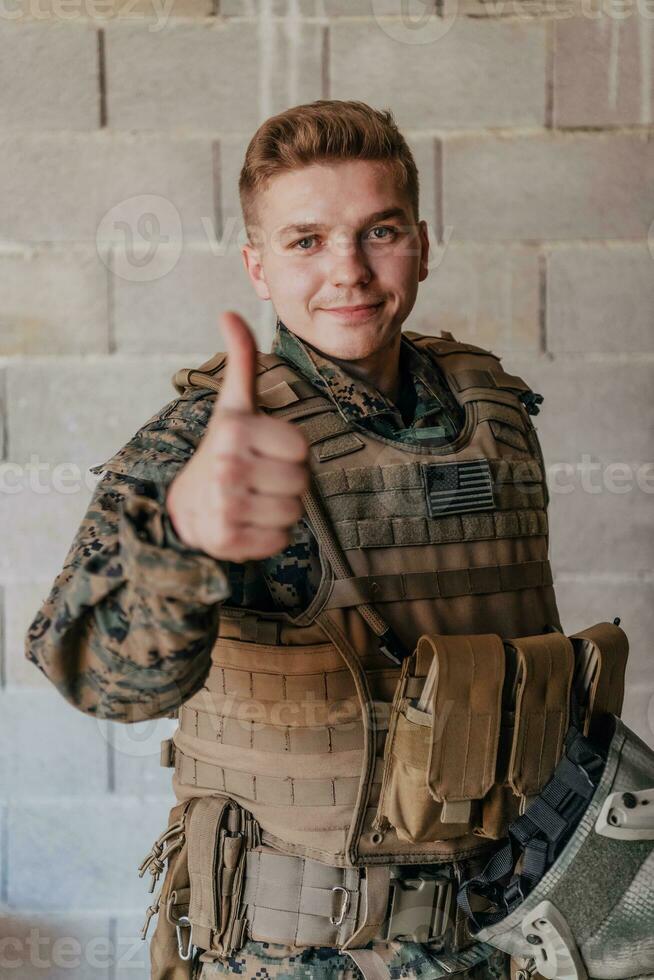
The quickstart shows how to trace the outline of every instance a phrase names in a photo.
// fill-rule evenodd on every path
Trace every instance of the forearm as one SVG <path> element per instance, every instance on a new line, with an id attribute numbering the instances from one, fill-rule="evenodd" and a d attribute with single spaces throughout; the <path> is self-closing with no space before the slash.
<path id="1" fill-rule="evenodd" d="M 163 506 L 162 489 L 108 473 L 100 481 L 59 576 L 30 627 L 26 639 L 26 656 L 53 682 L 64 697 L 87 714 L 128 722 L 168 715 L 201 686 L 209 667 L 211 650 L 217 633 L 220 602 L 231 594 L 227 576 L 220 564 L 205 554 L 187 550 L 176 537 Z"/>

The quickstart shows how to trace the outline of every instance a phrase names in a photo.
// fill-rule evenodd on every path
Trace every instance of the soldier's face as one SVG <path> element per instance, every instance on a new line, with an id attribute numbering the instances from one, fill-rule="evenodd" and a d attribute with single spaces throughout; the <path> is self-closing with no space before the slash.
<path id="1" fill-rule="evenodd" d="M 258 225 L 252 243 L 243 247 L 243 255 L 248 273 L 259 298 L 272 300 L 276 313 L 290 330 L 326 354 L 339 359 L 359 360 L 370 356 L 394 341 L 414 304 L 419 283 L 427 276 L 428 237 L 426 221 L 416 222 L 408 200 L 386 165 L 373 161 L 358 160 L 316 164 L 273 177 L 257 199 Z"/>

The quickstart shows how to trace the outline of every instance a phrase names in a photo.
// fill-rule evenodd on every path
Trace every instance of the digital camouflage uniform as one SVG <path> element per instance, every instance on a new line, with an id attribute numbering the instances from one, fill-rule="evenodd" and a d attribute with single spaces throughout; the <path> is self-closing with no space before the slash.
<path id="1" fill-rule="evenodd" d="M 235 563 L 217 561 L 200 551 L 189 549 L 177 536 L 165 509 L 165 495 L 170 482 L 193 453 L 203 435 L 217 396 L 213 391 L 190 389 L 164 406 L 109 460 L 91 470 L 103 474 L 94 491 L 90 505 L 50 592 L 27 631 L 26 655 L 73 705 L 88 714 L 128 722 L 169 715 L 202 686 L 210 664 L 210 652 L 216 636 L 221 601 L 261 611 L 281 609 L 297 614 L 308 606 L 321 579 L 319 549 L 307 522 L 301 518 L 292 529 L 290 543 L 284 551 L 266 560 Z M 393 440 L 436 446 L 453 441 L 463 424 L 463 413 L 433 361 L 402 340 L 400 352 L 400 392 L 397 405 L 298 338 L 279 320 L 271 351 L 292 363 L 314 386 L 333 400 L 344 417 Z M 225 963 L 204 964 L 202 979 L 233 974 L 250 978 L 286 980 L 361 977 L 350 958 L 329 948 L 295 949 L 251 940 Z M 448 975 L 432 947 L 410 942 L 391 942 L 374 946 L 390 967 L 392 978 L 435 978 Z M 487 947 L 488 959 L 457 977 L 483 978 L 504 977 L 506 956 Z"/>

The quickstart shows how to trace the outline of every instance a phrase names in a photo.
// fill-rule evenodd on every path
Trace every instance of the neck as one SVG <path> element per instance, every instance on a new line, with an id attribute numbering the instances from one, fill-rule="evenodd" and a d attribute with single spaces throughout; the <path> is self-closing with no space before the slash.
<path id="1" fill-rule="evenodd" d="M 401 334 L 397 333 L 387 345 L 367 357 L 355 361 L 341 360 L 330 355 L 330 359 L 340 366 L 349 374 L 375 387 L 395 405 L 399 396 L 400 384 L 399 361 Z"/>

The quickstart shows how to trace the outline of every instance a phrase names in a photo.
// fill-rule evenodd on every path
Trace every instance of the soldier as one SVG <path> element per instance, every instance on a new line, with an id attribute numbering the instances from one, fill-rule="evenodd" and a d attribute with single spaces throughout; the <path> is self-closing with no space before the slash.
<path id="1" fill-rule="evenodd" d="M 562 635 L 547 560 L 546 488 L 540 449 L 529 415 L 539 399 L 521 379 L 504 373 L 492 353 L 443 335 L 438 339 L 401 331 L 428 271 L 428 226 L 418 219 L 418 178 L 413 157 L 389 114 L 356 102 L 318 102 L 288 110 L 262 124 L 249 145 L 239 185 L 248 238 L 242 257 L 257 296 L 274 304 L 278 323 L 270 355 L 259 355 L 247 323 L 234 312 L 220 318 L 227 349 L 199 368 L 176 373 L 177 395 L 96 471 L 104 474 L 52 590 L 29 628 L 26 653 L 73 705 L 90 715 L 127 722 L 164 716 L 179 717 L 179 728 L 166 747 L 179 803 L 170 818 L 168 862 L 152 954 L 153 977 L 214 976 L 232 973 L 248 977 L 509 977 L 509 956 L 472 938 L 454 901 L 454 885 L 479 872 L 521 801 L 505 787 L 470 792 L 468 801 L 423 799 L 427 829 L 414 826 L 423 785 L 402 784 L 395 799 L 380 708 L 390 709 L 401 672 L 420 634 Z M 411 887 L 431 889 L 416 914 L 403 883 L 410 872 Z M 221 850 L 238 837 L 248 848 L 229 865 Z M 161 842 L 148 858 L 156 879 L 164 868 Z M 502 693 L 502 679 L 491 672 L 480 687 Z M 220 859 L 202 842 L 221 840 Z"/>

